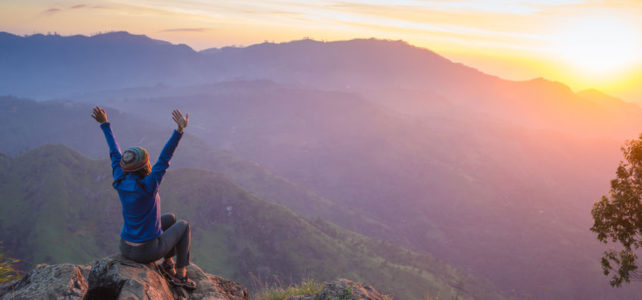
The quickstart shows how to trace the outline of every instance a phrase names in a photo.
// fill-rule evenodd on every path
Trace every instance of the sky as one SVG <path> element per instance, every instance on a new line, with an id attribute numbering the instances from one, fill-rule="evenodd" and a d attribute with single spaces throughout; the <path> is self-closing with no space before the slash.
<path id="1" fill-rule="evenodd" d="M 596 88 L 627 100 L 642 103 L 642 17 L 642 1 L 544 0 L 473 0 L 467 1 L 451 0 L 425 1 L 409 0 L 393 1 L 273 0 L 251 1 L 186 0 L 132 1 L 102 0 L 89 1 L 47 0 L 0 0 L 0 30 L 22 35 L 38 33 L 79 34 L 89 35 L 105 32 L 123 30 L 177 43 L 184 43 L 197 50 L 233 45 L 244 46 L 266 41 L 281 42 L 309 38 L 328 41 L 358 38 L 376 38 L 406 41 L 414 45 L 430 49 L 450 59 L 507 79 L 524 80 L 541 77 L 566 83 L 575 90 Z"/>

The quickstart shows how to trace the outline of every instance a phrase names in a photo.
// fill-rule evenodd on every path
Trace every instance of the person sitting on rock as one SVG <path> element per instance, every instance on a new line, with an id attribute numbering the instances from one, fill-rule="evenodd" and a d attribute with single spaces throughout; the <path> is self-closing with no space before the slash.
<path id="1" fill-rule="evenodd" d="M 176 222 L 175 214 L 165 214 L 161 216 L 160 211 L 161 204 L 158 189 L 173 154 L 189 121 L 189 113 L 184 118 L 179 110 L 174 110 L 171 115 L 178 126 L 164 147 L 155 165 L 151 168 L 147 151 L 141 147 L 133 147 L 126 150 L 121 154 L 119 147 L 113 135 L 105 111 L 97 105 L 93 110 L 92 117 L 99 123 L 107 141 L 109 148 L 113 171 L 113 187 L 117 190 L 122 206 L 124 224 L 121 232 L 120 251 L 124 257 L 142 263 L 149 263 L 164 258 L 160 268 L 173 284 L 191 289 L 196 288 L 196 283 L 187 277 L 186 268 L 189 264 L 191 231 L 188 222 L 183 220 Z M 173 260 L 173 255 L 177 256 L 176 267 Z"/>

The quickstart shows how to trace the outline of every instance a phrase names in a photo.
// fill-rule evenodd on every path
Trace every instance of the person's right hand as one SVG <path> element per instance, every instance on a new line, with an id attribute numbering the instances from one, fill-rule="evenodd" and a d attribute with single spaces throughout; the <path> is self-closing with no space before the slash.
<path id="1" fill-rule="evenodd" d="M 98 122 L 102 124 L 108 122 L 107 116 L 105 112 L 101 107 L 97 106 L 93 109 L 93 112 L 91 116 Z"/>
<path id="2" fill-rule="evenodd" d="M 189 114 L 188 112 L 184 118 L 181 113 L 179 109 L 175 109 L 172 113 L 172 117 L 175 122 L 176 122 L 178 126 L 177 130 L 179 133 L 183 133 L 183 129 L 188 126 L 189 118 Z"/>

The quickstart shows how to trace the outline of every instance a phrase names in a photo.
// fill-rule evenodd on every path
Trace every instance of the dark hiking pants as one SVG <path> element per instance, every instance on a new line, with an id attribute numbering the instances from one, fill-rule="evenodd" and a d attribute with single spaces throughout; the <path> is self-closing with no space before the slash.
<path id="1" fill-rule="evenodd" d="M 120 246 L 121 254 L 125 257 L 140 263 L 148 263 L 156 261 L 162 258 L 170 258 L 176 255 L 176 267 L 179 268 L 189 265 L 190 247 L 191 233 L 189 223 L 183 220 L 176 222 L 176 218 L 174 214 L 165 214 L 161 216 L 161 225 L 163 232 L 160 236 L 142 245 L 134 246 L 127 244 L 121 237 Z"/>

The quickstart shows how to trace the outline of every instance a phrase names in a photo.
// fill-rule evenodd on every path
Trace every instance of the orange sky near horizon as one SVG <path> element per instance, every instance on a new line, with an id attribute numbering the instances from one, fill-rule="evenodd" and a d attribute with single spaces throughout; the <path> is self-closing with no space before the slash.
<path id="1" fill-rule="evenodd" d="M 327 0 L 307 1 L 297 0 L 231 1 L 205 0 L 157 1 L 145 0 L 135 1 L 105 0 L 85 1 L 9 0 L 0 2 L 0 30 L 20 35 L 54 32 L 64 35 L 81 34 L 89 35 L 102 32 L 123 30 L 177 43 L 184 43 L 197 50 L 232 45 L 244 46 L 265 41 L 281 42 L 305 38 L 329 41 L 371 37 L 406 41 L 414 45 L 430 49 L 450 59 L 507 79 L 520 80 L 542 77 L 566 83 L 575 90 L 596 88 L 632 102 L 642 103 L 642 17 L 642 1 L 543 0 L 427 1 L 408 0 L 394 1 L 377 0 L 369 1 L 355 0 L 335 1 Z"/>

